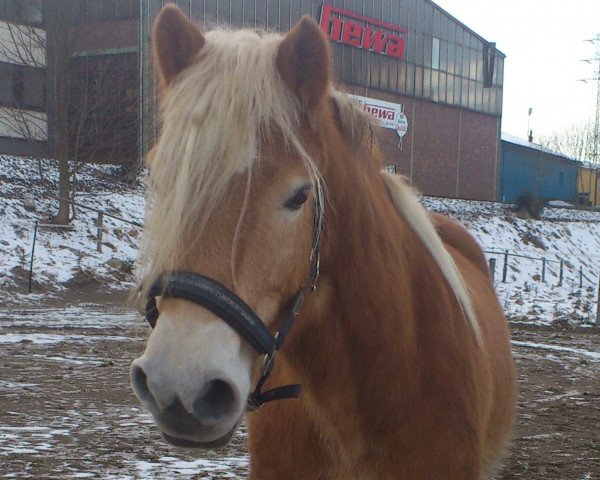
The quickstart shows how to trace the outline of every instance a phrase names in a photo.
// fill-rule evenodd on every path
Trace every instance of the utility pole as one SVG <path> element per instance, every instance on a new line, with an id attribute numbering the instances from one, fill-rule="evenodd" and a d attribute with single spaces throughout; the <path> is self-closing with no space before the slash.
<path id="1" fill-rule="evenodd" d="M 593 58 L 584 60 L 585 62 L 594 65 L 594 70 L 592 78 L 583 80 L 584 83 L 592 82 L 596 82 L 597 89 L 596 94 L 596 99 L 595 118 L 593 127 L 592 138 L 593 143 L 589 152 L 592 162 L 596 164 L 600 164 L 600 34 L 594 38 L 586 40 L 591 43 L 597 48 Z"/>
<path id="2" fill-rule="evenodd" d="M 599 157 L 600 129 L 600 34 L 593 40 L 596 47 L 595 62 L 596 66 L 595 79 L 597 85 L 595 119 L 593 137 L 594 144 L 593 147 L 593 158 L 595 163 L 599 163 L 600 159 Z"/>

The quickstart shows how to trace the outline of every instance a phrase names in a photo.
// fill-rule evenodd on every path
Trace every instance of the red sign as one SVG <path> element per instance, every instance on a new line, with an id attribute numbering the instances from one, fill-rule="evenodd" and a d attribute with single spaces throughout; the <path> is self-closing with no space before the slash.
<path id="1" fill-rule="evenodd" d="M 320 24 L 321 28 L 332 41 L 367 50 L 380 54 L 399 59 L 403 58 L 404 54 L 405 41 L 401 34 L 407 32 L 404 28 L 344 9 L 329 5 L 323 5 L 321 13 Z"/>

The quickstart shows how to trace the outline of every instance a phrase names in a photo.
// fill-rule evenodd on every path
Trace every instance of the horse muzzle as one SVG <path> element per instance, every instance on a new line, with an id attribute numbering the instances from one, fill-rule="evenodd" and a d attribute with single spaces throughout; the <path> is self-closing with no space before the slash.
<path id="1" fill-rule="evenodd" d="M 179 396 L 155 394 L 149 385 L 148 376 L 141 365 L 139 359 L 134 362 L 131 371 L 131 382 L 135 393 L 145 407 L 153 416 L 165 440 L 174 446 L 197 448 L 217 448 L 226 445 L 233 435 L 244 410 L 245 400 L 241 399 L 235 387 L 232 383 L 219 378 L 213 379 L 204 383 L 191 399 L 181 400 Z"/>

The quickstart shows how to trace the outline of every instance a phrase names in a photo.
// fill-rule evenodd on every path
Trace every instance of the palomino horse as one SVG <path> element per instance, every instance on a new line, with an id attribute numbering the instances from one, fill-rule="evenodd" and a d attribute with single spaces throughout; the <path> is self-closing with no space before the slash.
<path id="1" fill-rule="evenodd" d="M 163 9 L 154 26 L 154 47 L 162 85 L 162 132 L 150 164 L 150 193 L 142 255 L 143 293 L 149 298 L 147 316 L 153 326 L 144 355 L 132 362 L 132 386 L 170 444 L 192 447 L 220 447 L 228 442 L 245 413 L 249 398 L 254 407 L 275 399 L 247 416 L 252 479 L 289 480 L 343 479 L 478 480 L 491 474 L 508 442 L 515 410 L 515 374 L 506 319 L 497 300 L 481 249 L 463 227 L 441 216 L 429 216 L 400 177 L 384 174 L 370 135 L 371 124 L 365 115 L 333 91 L 330 76 L 330 49 L 316 22 L 305 16 L 286 36 L 265 33 L 217 30 L 204 34 L 172 5 Z"/>

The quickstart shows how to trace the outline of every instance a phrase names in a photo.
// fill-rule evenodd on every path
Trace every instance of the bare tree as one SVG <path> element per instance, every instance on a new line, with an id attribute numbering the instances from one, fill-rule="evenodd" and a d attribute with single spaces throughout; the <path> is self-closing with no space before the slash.
<path id="1" fill-rule="evenodd" d="M 12 63 L 42 68 L 45 76 L 46 112 L 42 113 L 19 108 L 7 109 L 8 115 L 0 116 L 0 124 L 20 137 L 29 140 L 35 156 L 57 159 L 59 176 L 58 189 L 59 207 L 54 222 L 64 224 L 71 220 L 70 200 L 75 197 L 77 173 L 83 162 L 106 161 L 125 155 L 134 160 L 137 156 L 135 137 L 137 133 L 137 106 L 136 73 L 131 68 L 131 60 L 127 66 L 118 55 L 103 55 L 101 50 L 81 51 L 82 45 L 102 45 L 104 38 L 90 38 L 90 35 L 109 36 L 110 30 L 91 29 L 84 23 L 73 22 L 68 0 L 44 0 L 44 30 L 37 27 L 9 24 L 9 34 L 0 38 L 0 55 Z M 46 117 L 47 121 L 47 142 L 41 142 L 46 135 Z"/>
<path id="2" fill-rule="evenodd" d="M 561 132 L 541 138 L 540 143 L 541 145 L 571 158 L 581 161 L 586 161 L 596 163 L 600 163 L 600 158 L 594 158 L 594 152 L 600 151 L 594 149 L 594 144 L 598 139 L 594 139 L 594 125 L 592 121 L 588 121 L 570 127 Z"/>

